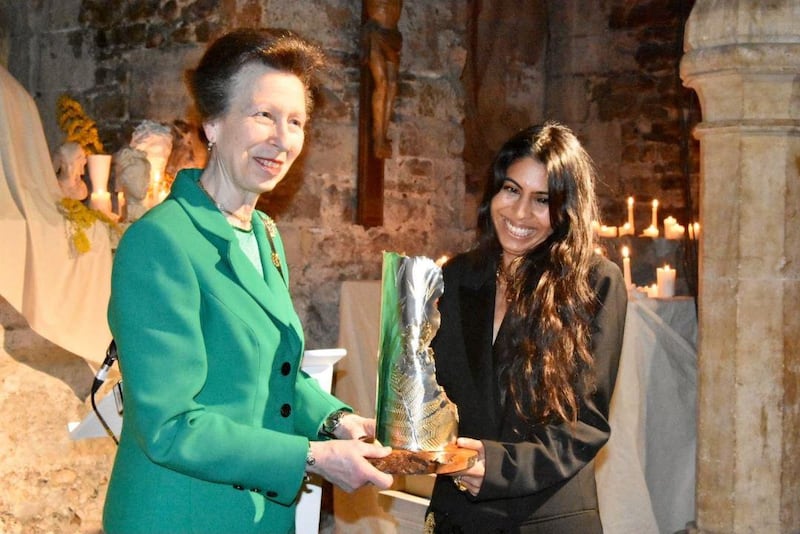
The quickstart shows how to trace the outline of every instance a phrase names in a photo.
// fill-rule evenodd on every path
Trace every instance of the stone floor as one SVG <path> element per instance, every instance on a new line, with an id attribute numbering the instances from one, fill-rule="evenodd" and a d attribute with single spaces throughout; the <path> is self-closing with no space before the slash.
<path id="1" fill-rule="evenodd" d="M 74 441 L 69 438 L 67 422 L 80 420 L 92 410 L 86 401 L 94 374 L 85 360 L 54 345 L 32 331 L 22 317 L 4 300 L 0 298 L 0 449 L 3 453 L 0 462 L 0 475 L 4 489 L 0 494 L 0 532 L 11 534 L 68 533 L 91 534 L 101 532 L 101 511 L 115 447 L 113 441 L 105 438 Z"/>

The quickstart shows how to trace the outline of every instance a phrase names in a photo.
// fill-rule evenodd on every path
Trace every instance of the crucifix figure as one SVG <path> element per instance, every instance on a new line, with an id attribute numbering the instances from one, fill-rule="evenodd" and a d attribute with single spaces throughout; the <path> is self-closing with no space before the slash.
<path id="1" fill-rule="evenodd" d="M 383 225 L 383 190 L 384 160 L 392 157 L 392 145 L 387 133 L 397 92 L 400 55 L 402 36 L 397 27 L 402 9 L 402 0 L 363 0 L 362 10 L 361 57 L 361 82 L 359 106 L 359 123 L 358 188 L 356 222 L 367 227 Z"/>
<path id="2" fill-rule="evenodd" d="M 364 4 L 366 19 L 364 26 L 364 44 L 373 85 L 371 101 L 372 113 L 372 143 L 374 156 L 379 159 L 389 158 L 392 154 L 392 147 L 387 133 L 392 111 L 393 102 L 397 93 L 398 76 L 402 36 L 397 27 L 402 8 L 402 0 L 365 0 Z"/>

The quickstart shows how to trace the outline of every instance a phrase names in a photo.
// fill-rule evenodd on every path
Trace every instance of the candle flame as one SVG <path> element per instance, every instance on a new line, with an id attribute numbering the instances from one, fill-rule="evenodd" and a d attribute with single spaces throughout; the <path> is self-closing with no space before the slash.
<path id="1" fill-rule="evenodd" d="M 629 256 L 629 250 L 627 246 L 623 246 L 622 249 L 622 254 L 624 258 L 628 258 Z"/>

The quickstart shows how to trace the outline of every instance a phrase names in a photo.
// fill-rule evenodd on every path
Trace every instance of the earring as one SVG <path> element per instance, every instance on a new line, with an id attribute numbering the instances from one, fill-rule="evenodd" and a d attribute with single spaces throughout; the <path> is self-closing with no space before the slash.
<path id="1" fill-rule="evenodd" d="M 207 150 L 210 152 L 214 146 L 215 143 L 211 141 L 210 140 L 207 144 Z"/>

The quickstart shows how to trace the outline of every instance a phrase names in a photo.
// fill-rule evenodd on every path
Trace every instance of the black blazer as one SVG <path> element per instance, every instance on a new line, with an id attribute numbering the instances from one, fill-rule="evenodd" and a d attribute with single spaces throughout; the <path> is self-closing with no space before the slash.
<path id="1" fill-rule="evenodd" d="M 619 267 L 599 255 L 592 279 L 594 291 L 601 304 L 592 324 L 592 343 L 597 387 L 595 393 L 581 397 L 577 424 L 540 425 L 524 438 L 513 430 L 517 417 L 512 407 L 504 407 L 499 399 L 492 339 L 496 263 L 487 258 L 476 258 L 474 251 L 456 257 L 444 267 L 444 293 L 439 302 L 441 325 L 433 342 L 438 382 L 457 405 L 459 414 L 459 435 L 483 440 L 486 453 L 486 474 L 480 493 L 475 497 L 458 491 L 448 476 L 437 477 L 429 509 L 435 513 L 438 532 L 488 533 L 493 532 L 601 532 L 594 475 L 593 459 L 610 436 L 609 404 L 616 377 L 622 344 L 627 302 L 627 291 Z"/>

